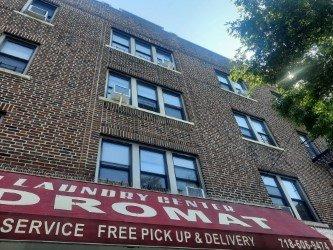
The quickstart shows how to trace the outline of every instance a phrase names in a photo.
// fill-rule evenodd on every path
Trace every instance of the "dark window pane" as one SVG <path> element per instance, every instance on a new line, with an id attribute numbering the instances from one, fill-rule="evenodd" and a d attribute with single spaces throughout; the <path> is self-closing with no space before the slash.
<path id="1" fill-rule="evenodd" d="M 268 132 L 268 131 L 264 122 L 253 118 L 251 118 L 252 123 L 253 127 L 253 130 L 256 131 L 259 137 L 258 139 L 262 142 L 264 143 L 273 145 L 274 143 L 271 137 Z"/>
<path id="2" fill-rule="evenodd" d="M 233 82 L 233 87 L 234 85 L 235 92 L 241 95 L 246 95 L 247 93 L 247 89 L 245 84 L 240 82 Z"/>
<path id="3" fill-rule="evenodd" d="M 180 109 L 173 108 L 168 106 L 165 106 L 165 109 L 166 115 L 172 117 L 180 119 L 184 119 L 182 110 Z"/>
<path id="4" fill-rule="evenodd" d="M 101 167 L 100 169 L 99 176 L 99 180 L 109 182 L 115 182 L 124 185 L 129 185 L 129 173 L 128 171 L 116 170 L 118 169 L 105 168 Z"/>
<path id="5" fill-rule="evenodd" d="M 271 197 L 271 199 L 273 203 L 274 204 L 278 206 L 286 206 L 284 199 L 275 197 Z"/>
<path id="6" fill-rule="evenodd" d="M 28 63 L 27 61 L 23 61 L 19 59 L 16 59 L 0 53 L 0 67 L 3 68 L 21 73 L 23 73 Z"/>
<path id="7" fill-rule="evenodd" d="M 182 107 L 182 103 L 181 98 L 179 94 L 176 94 L 169 92 L 164 91 L 163 95 L 164 103 L 170 105 L 181 108 Z"/>
<path id="8" fill-rule="evenodd" d="M 293 200 L 293 202 L 302 220 L 313 221 L 315 221 L 315 219 L 306 203 L 302 201 L 297 201 Z"/>
<path id="9" fill-rule="evenodd" d="M 185 194 L 186 192 L 186 188 L 187 186 L 196 188 L 200 188 L 201 187 L 197 184 L 199 183 L 194 182 L 179 180 L 177 180 L 177 188 L 179 193 L 181 194 Z"/>
<path id="10" fill-rule="evenodd" d="M 231 91 L 233 91 L 231 85 L 226 84 L 222 83 L 220 85 L 223 89 Z"/>
<path id="11" fill-rule="evenodd" d="M 173 162 L 175 166 L 184 167 L 184 168 L 193 169 L 194 171 L 195 167 L 194 159 L 190 158 L 177 156 L 173 156 Z"/>
<path id="12" fill-rule="evenodd" d="M 166 191 L 167 188 L 166 179 L 165 177 L 155 176 L 156 175 L 143 174 L 142 172 L 141 177 L 141 187 L 146 189 L 162 191 Z"/>
<path id="13" fill-rule="evenodd" d="M 183 168 L 177 167 L 175 167 L 175 172 L 176 178 L 186 179 L 188 180 L 197 181 L 197 177 L 196 170 Z"/>
<path id="14" fill-rule="evenodd" d="M 246 117 L 242 115 L 237 114 L 233 115 L 235 116 L 236 121 L 238 125 L 238 126 L 249 129 L 249 125 L 248 125 Z"/>
<path id="15" fill-rule="evenodd" d="M 149 99 L 156 100 L 157 100 L 156 87 L 145 84 L 140 84 L 142 83 L 138 84 L 138 95 Z"/>
<path id="16" fill-rule="evenodd" d="M 159 109 L 157 101 L 149 99 L 139 96 L 138 97 L 138 106 L 141 108 L 149 110 L 156 112 L 159 112 Z"/>
<path id="17" fill-rule="evenodd" d="M 316 157 L 320 152 L 316 145 L 305 135 L 300 135 L 300 139 L 302 144 L 306 147 L 309 153 L 312 158 Z"/>
<path id="18" fill-rule="evenodd" d="M 251 132 L 251 130 L 247 128 L 241 127 L 240 128 L 241 132 L 243 136 L 248 137 L 246 138 L 256 139 Z"/>
<path id="19" fill-rule="evenodd" d="M 159 174 L 165 175 L 165 160 L 164 155 L 165 154 L 152 151 L 144 150 L 140 150 L 140 157 L 141 171 Z"/>
<path id="20" fill-rule="evenodd" d="M 282 197 L 282 195 L 279 189 L 280 188 L 270 186 L 266 186 L 266 188 L 268 192 L 268 193 L 270 196 L 274 195 L 272 196 L 277 196 Z"/>
<path id="21" fill-rule="evenodd" d="M 2 45 L 1 46 L 0 52 L 7 55 L 27 61 L 30 59 L 35 49 L 35 46 L 27 45 L 29 44 L 25 45 L 24 43 L 11 41 L 12 40 L 5 39 Z"/>
<path id="22" fill-rule="evenodd" d="M 130 147 L 125 145 L 107 142 L 103 142 L 102 147 L 102 152 L 101 161 L 104 162 L 112 163 L 122 165 L 129 166 L 130 164 Z"/>
<path id="23" fill-rule="evenodd" d="M 47 15 L 47 19 L 50 20 L 53 18 L 55 12 L 57 7 L 47 2 L 46 2 L 39 0 L 33 0 L 31 4 L 32 5 L 38 8 L 36 9 L 32 8 L 33 11 L 42 15 L 43 17 L 46 13 Z"/>

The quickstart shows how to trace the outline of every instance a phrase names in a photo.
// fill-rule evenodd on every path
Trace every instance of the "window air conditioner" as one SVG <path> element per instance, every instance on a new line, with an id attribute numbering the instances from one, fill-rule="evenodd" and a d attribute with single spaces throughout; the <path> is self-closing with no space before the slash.
<path id="1" fill-rule="evenodd" d="M 48 11 L 45 10 L 33 5 L 29 5 L 29 6 L 25 12 L 31 16 L 35 17 L 36 18 L 41 20 L 46 21 L 48 16 Z"/>
<path id="2" fill-rule="evenodd" d="M 201 188 L 196 188 L 187 186 L 186 189 L 186 195 L 194 197 L 198 197 L 205 198 L 204 190 Z"/>
<path id="3" fill-rule="evenodd" d="M 109 95 L 109 99 L 118 103 L 120 107 L 123 104 L 127 105 L 128 103 L 129 105 L 130 97 L 130 89 L 126 88 L 123 87 L 118 85 L 115 85 L 114 84 L 112 93 Z"/>

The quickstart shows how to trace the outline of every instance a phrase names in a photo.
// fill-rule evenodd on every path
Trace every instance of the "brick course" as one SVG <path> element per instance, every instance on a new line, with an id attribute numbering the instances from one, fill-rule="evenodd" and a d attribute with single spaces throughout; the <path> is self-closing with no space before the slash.
<path id="1" fill-rule="evenodd" d="M 158 26 L 128 13 L 114 9 L 107 5 L 96 1 L 80 0 L 57 0 L 51 1 L 60 6 L 52 25 L 47 25 L 18 13 L 25 6 L 26 0 L 3 0 L 0 4 L 0 33 L 16 36 L 40 45 L 27 73 L 32 79 L 25 78 L 0 71 L 0 111 L 6 111 L 6 115 L 0 127 L 0 167 L 4 169 L 54 176 L 92 181 L 94 177 L 100 139 L 116 137 L 175 151 L 196 155 L 199 161 L 208 197 L 253 203 L 271 205 L 271 202 L 260 179 L 259 170 L 282 174 L 298 178 L 311 203 L 322 222 L 333 226 L 333 184 L 332 175 L 326 165 L 317 165 L 312 163 L 304 147 L 300 144 L 296 128 L 274 111 L 271 105 L 273 98 L 270 88 L 263 88 L 254 92 L 251 100 L 225 91 L 220 88 L 214 70 L 228 72 L 229 60 L 167 32 Z M 189 124 L 100 100 L 104 95 L 107 73 L 109 69 L 117 71 L 182 93 L 189 119 L 195 125 Z M 176 62 L 178 72 L 169 70 L 107 47 L 110 42 L 110 28 L 116 28 L 172 51 Z M 233 116 L 232 109 L 265 119 L 281 150 L 243 140 Z M 320 149 L 324 150 L 326 146 L 323 141 L 319 140 Z"/>

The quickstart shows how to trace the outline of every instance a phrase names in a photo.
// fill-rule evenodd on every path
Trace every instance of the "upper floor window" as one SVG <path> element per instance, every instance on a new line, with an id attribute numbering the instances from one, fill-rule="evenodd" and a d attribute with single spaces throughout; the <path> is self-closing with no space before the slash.
<path id="1" fill-rule="evenodd" d="M 113 72 L 109 72 L 107 83 L 105 96 L 109 99 L 118 103 L 130 104 L 134 107 L 143 109 L 158 113 L 170 117 L 182 120 L 187 120 L 185 109 L 182 98 L 181 94 L 176 92 L 165 89 L 159 86 L 117 73 Z"/>
<path id="2" fill-rule="evenodd" d="M 27 8 L 23 11 L 30 15 L 36 18 L 41 19 L 45 21 L 50 22 L 53 20 L 57 7 L 49 2 L 42 0 L 32 0 L 29 4 L 28 2 Z"/>
<path id="3" fill-rule="evenodd" d="M 307 150 L 311 157 L 312 158 L 314 158 L 320 154 L 320 152 L 319 150 L 313 141 L 311 141 L 309 137 L 306 134 L 300 133 L 299 136 L 301 142 Z"/>
<path id="4" fill-rule="evenodd" d="M 221 87 L 226 90 L 234 92 L 241 95 L 247 95 L 248 92 L 246 84 L 242 82 L 235 82 L 231 81 L 228 75 L 224 73 L 217 71 L 216 70 L 216 75 L 220 84 Z"/>
<path id="5" fill-rule="evenodd" d="M 264 121 L 257 118 L 251 117 L 244 114 L 236 113 L 234 113 L 234 116 L 243 136 L 250 139 L 259 141 L 263 143 L 272 145 L 276 145 L 276 144 L 266 125 Z"/>
<path id="6" fill-rule="evenodd" d="M 310 221 L 316 221 L 315 215 L 312 210 L 305 197 L 304 193 L 301 189 L 299 184 L 296 179 L 292 179 L 285 177 L 276 175 L 272 175 L 262 174 L 261 177 L 269 195 L 274 205 L 283 206 L 289 207 L 294 215 L 299 219 Z"/>
<path id="7" fill-rule="evenodd" d="M 25 72 L 30 61 L 35 51 L 37 46 L 29 43 L 24 42 L 20 40 L 5 36 L 0 44 L 0 67 L 20 73 L 24 73 Z"/>
<path id="8" fill-rule="evenodd" d="M 163 67 L 170 69 L 175 69 L 175 64 L 173 58 L 173 56 L 171 52 L 159 47 L 137 38 L 129 35 L 125 33 L 113 29 L 112 32 L 111 46 L 116 49 L 133 55 L 147 61 L 153 62 Z"/>
<path id="9" fill-rule="evenodd" d="M 162 66 L 173 69 L 174 68 L 174 64 L 173 60 L 172 53 L 159 48 L 156 48 L 156 51 L 157 63 Z"/>
<path id="10" fill-rule="evenodd" d="M 116 48 L 124 52 L 130 53 L 130 37 L 120 32 L 114 31 L 113 30 L 112 37 L 112 47 Z"/>
<path id="11" fill-rule="evenodd" d="M 151 51 L 151 45 L 148 44 L 144 42 L 136 40 L 136 55 L 141 58 L 145 60 L 151 61 L 152 60 Z"/>
<path id="12" fill-rule="evenodd" d="M 183 107 L 182 102 L 181 96 L 179 94 L 168 91 L 163 91 L 163 95 L 165 111 L 166 115 L 180 119 L 185 119 L 185 115 Z"/>
<path id="13" fill-rule="evenodd" d="M 195 158 L 191 156 L 177 154 L 169 151 L 165 151 L 144 146 L 134 143 L 126 143 L 115 141 L 103 140 L 101 146 L 101 151 L 99 165 L 97 172 L 96 180 L 102 182 L 107 182 L 140 188 L 159 191 L 193 195 L 195 192 L 189 192 L 189 187 L 194 191 L 200 190 L 199 195 L 203 195 L 201 187 L 202 187 L 198 171 L 198 167 Z"/>
<path id="14" fill-rule="evenodd" d="M 168 190 L 168 186 L 166 170 L 166 166 L 165 153 L 151 150 L 147 149 L 140 149 L 140 156 L 141 178 L 141 187 L 147 189 L 157 190 L 164 191 Z"/>
<path id="15" fill-rule="evenodd" d="M 130 178 L 131 168 L 130 145 L 108 142 L 103 140 L 101 151 L 101 157 L 98 178 L 99 181 L 104 182 L 111 182 L 116 183 L 127 186 L 131 184 Z"/>

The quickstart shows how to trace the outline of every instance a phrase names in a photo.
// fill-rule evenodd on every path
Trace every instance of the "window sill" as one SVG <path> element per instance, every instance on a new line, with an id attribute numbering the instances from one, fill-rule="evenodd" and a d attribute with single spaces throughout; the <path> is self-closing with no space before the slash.
<path id="1" fill-rule="evenodd" d="M 122 51 L 113 47 L 109 45 L 104 45 L 107 47 L 113 50 L 115 50 L 131 56 L 139 59 L 152 64 L 158 66 L 162 68 L 176 73 L 180 74 L 182 73 L 178 71 L 173 69 L 170 69 L 166 67 L 160 65 L 160 64 L 150 61 L 143 59 L 142 58 L 127 52 Z"/>
<path id="2" fill-rule="evenodd" d="M 195 125 L 193 124 L 195 123 L 187 121 L 179 119 L 165 115 L 163 115 L 163 114 L 148 110 L 133 106 L 133 105 L 126 104 L 122 104 L 120 105 L 125 106 L 134 109 L 138 110 L 152 114 L 162 117 L 177 121 L 191 125 Z M 107 102 L 116 103 L 114 104 L 119 104 L 118 102 L 110 100 L 110 99 L 103 97 L 99 97 L 100 100 Z"/>
<path id="3" fill-rule="evenodd" d="M 303 223 L 309 226 L 319 228 L 327 228 L 328 230 L 329 226 L 330 225 L 323 223 L 319 222 L 309 221 L 302 220 Z"/>
<path id="4" fill-rule="evenodd" d="M 53 24 L 39 19 L 31 16 L 27 14 L 14 10 L 14 12 L 23 16 L 36 20 L 42 23 L 52 27 L 54 26 Z"/>
<path id="5" fill-rule="evenodd" d="M 284 151 L 284 149 L 279 147 L 267 144 L 257 141 L 242 137 L 244 140 L 254 143 L 264 146 L 275 149 L 279 150 Z"/>
<path id="6" fill-rule="evenodd" d="M 10 70 L 2 68 L 0 68 L 0 72 L 2 72 L 14 75 L 22 78 L 27 80 L 31 80 L 31 76 L 23 74 Z"/>
<path id="7" fill-rule="evenodd" d="M 222 90 L 227 92 L 230 93 L 234 94 L 234 95 L 242 97 L 255 102 L 258 102 L 258 100 L 253 99 L 247 96 L 236 93 L 232 91 L 221 88 Z"/>

